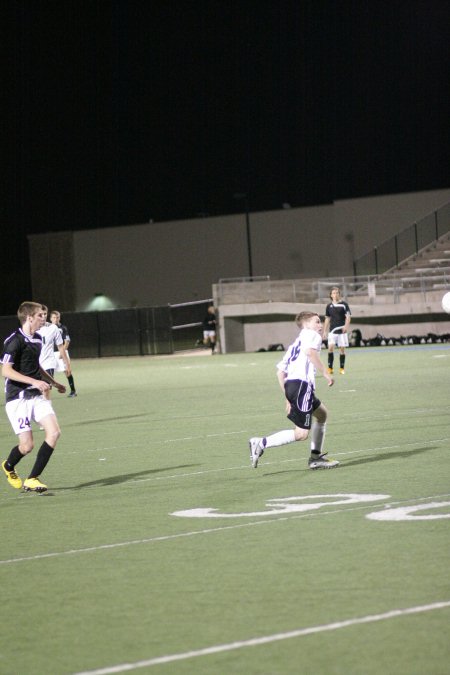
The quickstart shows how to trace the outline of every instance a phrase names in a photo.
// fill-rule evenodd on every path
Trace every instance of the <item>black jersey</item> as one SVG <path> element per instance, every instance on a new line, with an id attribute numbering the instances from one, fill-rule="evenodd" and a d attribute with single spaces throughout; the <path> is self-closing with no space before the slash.
<path id="1" fill-rule="evenodd" d="M 65 325 L 61 324 L 57 324 L 58 328 L 60 329 L 61 333 L 64 343 L 67 341 L 68 343 L 70 342 L 70 338 L 67 327 Z"/>
<path id="2" fill-rule="evenodd" d="M 344 300 L 340 300 L 336 303 L 330 302 L 326 307 L 325 316 L 330 319 L 330 323 L 329 332 L 333 332 L 335 334 L 341 334 L 346 321 L 346 317 L 351 315 L 349 305 Z"/>
<path id="3" fill-rule="evenodd" d="M 216 317 L 214 313 L 208 313 L 204 319 L 203 322 L 203 330 L 208 331 L 215 331 L 216 329 Z"/>
<path id="4" fill-rule="evenodd" d="M 55 324 L 58 329 L 59 329 L 64 345 L 65 345 L 67 341 L 67 346 L 70 342 L 70 337 L 68 333 L 68 330 L 66 326 L 60 323 L 59 324 Z M 55 342 L 54 346 L 54 350 L 55 352 L 59 352 L 58 346 Z M 68 346 L 65 348 L 68 349 Z"/>
<path id="5" fill-rule="evenodd" d="M 20 327 L 5 340 L 1 361 L 4 365 L 8 363 L 12 365 L 13 369 L 34 379 L 41 380 L 43 379 L 40 369 L 39 360 L 42 344 L 42 337 L 36 332 L 33 337 L 26 335 Z M 7 378 L 5 381 L 5 386 L 6 402 L 19 398 L 30 396 L 37 396 L 42 392 L 28 384 Z"/>

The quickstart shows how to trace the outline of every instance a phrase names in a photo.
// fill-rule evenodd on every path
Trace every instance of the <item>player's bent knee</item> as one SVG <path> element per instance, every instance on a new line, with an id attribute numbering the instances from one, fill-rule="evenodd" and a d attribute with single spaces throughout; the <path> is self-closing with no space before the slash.
<path id="1" fill-rule="evenodd" d="M 54 448 L 56 444 L 61 435 L 61 431 L 59 427 L 50 430 L 46 430 L 45 436 L 45 440 L 47 444 Z"/>
<path id="2" fill-rule="evenodd" d="M 303 429 L 298 427 L 296 427 L 294 431 L 295 435 L 295 440 L 298 441 L 303 441 L 307 439 L 308 437 L 309 432 L 307 429 Z"/>
<path id="3" fill-rule="evenodd" d="M 314 411 L 313 415 L 317 422 L 321 423 L 325 423 L 327 419 L 328 410 L 322 404 Z"/>

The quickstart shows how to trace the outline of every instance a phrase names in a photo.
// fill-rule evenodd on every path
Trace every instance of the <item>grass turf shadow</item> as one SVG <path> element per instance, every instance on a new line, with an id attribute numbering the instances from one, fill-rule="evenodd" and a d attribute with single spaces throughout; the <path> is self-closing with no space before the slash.
<path id="1" fill-rule="evenodd" d="M 113 476 L 111 476 L 96 480 L 83 483 L 70 487 L 52 488 L 52 492 L 60 490 L 79 490 L 87 487 L 100 486 L 113 486 L 118 484 L 127 482 L 127 481 L 153 474 L 180 469 L 184 469 L 199 466 L 199 464 L 186 464 L 160 468 L 158 469 L 151 469 L 128 474 L 124 474 Z"/>
<path id="2" fill-rule="evenodd" d="M 429 447 L 418 448 L 409 450 L 394 452 L 386 452 L 380 455 L 372 455 L 365 458 L 361 458 L 340 462 L 339 466 L 333 468 L 340 469 L 352 466 L 398 458 L 403 458 L 406 456 L 416 455 L 430 450 L 437 449 L 437 446 L 427 446 Z M 262 473 L 264 477 L 282 474 L 284 473 L 301 472 L 307 472 L 311 471 L 307 466 L 303 468 L 286 469 L 280 471 L 266 472 Z M 316 469 L 314 472 L 330 471 L 332 469 Z"/>

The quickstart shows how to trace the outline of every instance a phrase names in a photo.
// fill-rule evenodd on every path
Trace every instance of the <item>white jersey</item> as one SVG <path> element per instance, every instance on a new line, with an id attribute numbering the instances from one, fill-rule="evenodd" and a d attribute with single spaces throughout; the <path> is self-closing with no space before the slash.
<path id="1" fill-rule="evenodd" d="M 307 328 L 303 328 L 296 339 L 287 350 L 282 360 L 277 365 L 277 369 L 286 373 L 286 380 L 302 380 L 311 383 L 314 387 L 315 381 L 315 368 L 306 353 L 306 350 L 313 349 L 320 352 L 322 344 L 322 336 L 314 330 Z"/>
<path id="2" fill-rule="evenodd" d="M 40 366 L 45 370 L 55 369 L 57 364 L 54 352 L 55 346 L 63 345 L 63 341 L 61 332 L 57 326 L 51 323 L 46 323 L 43 327 L 39 329 L 38 333 L 42 338 L 42 347 L 39 360 Z"/>

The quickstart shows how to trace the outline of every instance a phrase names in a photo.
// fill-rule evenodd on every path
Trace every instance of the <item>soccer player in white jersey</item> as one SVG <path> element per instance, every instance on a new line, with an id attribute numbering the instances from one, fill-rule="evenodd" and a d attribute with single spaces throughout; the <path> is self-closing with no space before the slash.
<path id="1" fill-rule="evenodd" d="M 333 375 L 334 351 L 334 346 L 339 347 L 340 352 L 339 356 L 340 360 L 340 374 L 345 374 L 345 348 L 349 346 L 348 331 L 351 319 L 350 307 L 346 301 L 342 300 L 339 287 L 334 286 L 331 290 L 330 295 L 331 302 L 326 307 L 325 314 L 324 333 L 324 338 L 328 340 L 328 373 Z"/>
<path id="2" fill-rule="evenodd" d="M 50 314 L 50 319 L 51 323 L 57 326 L 61 333 L 62 338 L 67 357 L 70 364 L 69 347 L 71 340 L 66 326 L 61 323 L 61 315 L 59 311 L 53 310 Z M 68 396 L 71 398 L 77 397 L 73 374 L 70 372 L 67 374 L 65 364 L 60 355 L 60 353 L 55 343 L 54 350 L 54 354 L 56 362 L 55 371 L 58 372 L 66 372 L 67 379 L 70 387 L 70 393 Z"/>
<path id="3" fill-rule="evenodd" d="M 65 349 L 62 335 L 60 330 L 55 324 L 47 322 L 48 308 L 44 305 L 41 313 L 44 324 L 37 332 L 42 337 L 42 347 L 39 359 L 40 366 L 53 378 L 57 362 L 55 355 L 55 346 L 58 351 L 60 356 L 64 363 L 66 375 L 69 376 L 71 372 L 70 362 Z M 44 391 L 44 396 L 49 399 L 50 397 L 50 390 Z"/>
<path id="4" fill-rule="evenodd" d="M 299 336 L 286 352 L 282 360 L 277 365 L 277 377 L 286 399 L 287 418 L 295 424 L 294 430 L 284 430 L 262 437 L 254 437 L 249 440 L 250 458 L 253 468 L 257 467 L 259 459 L 267 448 L 279 446 L 307 439 L 311 429 L 310 457 L 308 463 L 309 469 L 326 469 L 338 466 L 338 461 L 329 459 L 323 451 L 327 416 L 327 409 L 315 395 L 315 371 L 320 371 L 328 382 L 328 386 L 332 386 L 334 381 L 319 357 L 322 344 L 322 323 L 318 314 L 311 312 L 302 312 L 295 318 L 300 330 Z"/>

